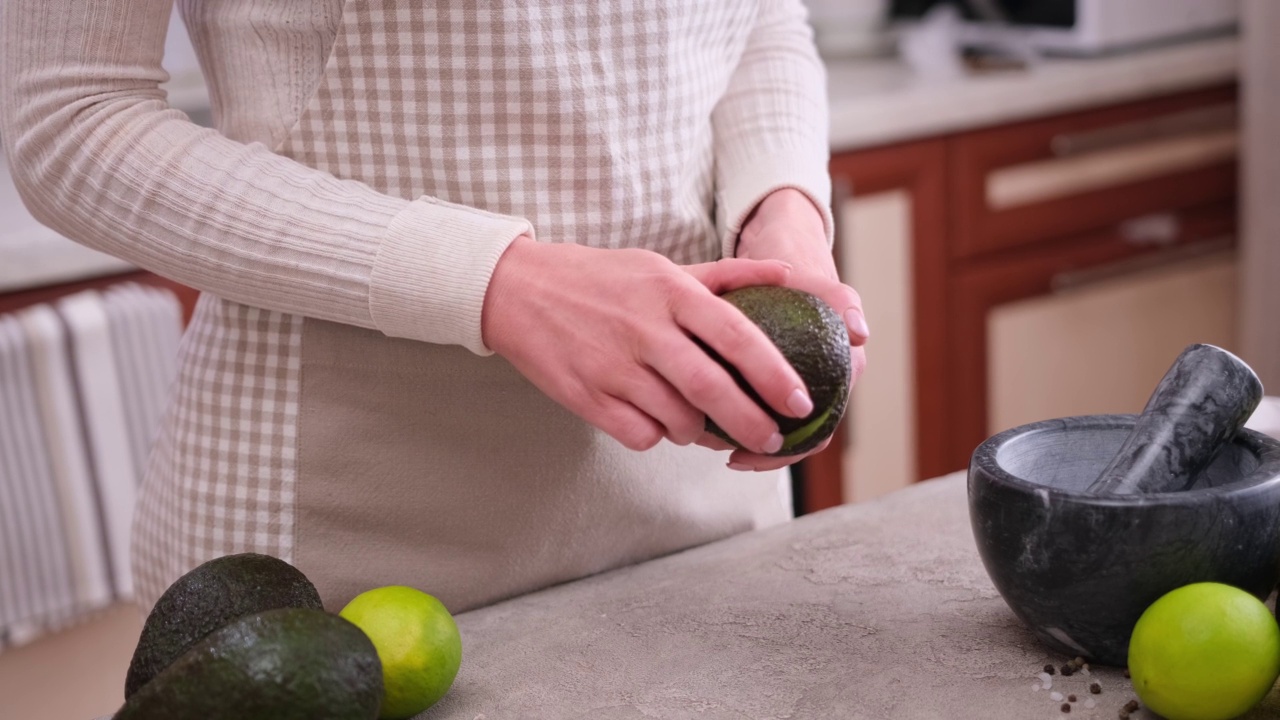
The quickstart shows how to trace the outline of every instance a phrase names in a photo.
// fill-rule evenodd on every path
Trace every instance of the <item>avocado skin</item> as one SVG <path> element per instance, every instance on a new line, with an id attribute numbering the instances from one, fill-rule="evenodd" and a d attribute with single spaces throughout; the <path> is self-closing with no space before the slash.
<path id="1" fill-rule="evenodd" d="M 804 418 L 793 418 L 779 414 L 768 406 L 735 368 L 712 350 L 704 346 L 708 353 L 725 367 L 738 385 L 778 424 L 780 432 L 784 437 L 814 420 L 829 408 L 831 412 L 823 423 L 808 437 L 791 445 L 786 445 L 773 456 L 787 456 L 803 454 L 815 448 L 834 433 L 846 409 L 851 382 L 850 341 L 844 322 L 829 305 L 810 293 L 778 286 L 752 286 L 728 292 L 720 297 L 735 306 L 765 332 L 804 381 L 814 406 L 814 411 Z M 743 447 L 708 418 L 706 422 L 706 430 L 737 447 Z"/>
<path id="2" fill-rule="evenodd" d="M 199 718 L 203 720 L 373 720 L 378 717 L 383 689 L 382 669 L 375 648 L 363 631 L 343 618 L 320 610 L 304 608 L 281 608 L 238 618 L 203 639 L 127 700 L 113 720 L 172 720 L 176 718 Z"/>
<path id="3" fill-rule="evenodd" d="M 175 581 L 161 596 L 147 617 L 126 676 L 125 697 L 130 697 L 201 640 L 230 621 L 249 614 L 277 608 L 300 608 L 323 609 L 317 590 L 305 575 L 288 563 L 270 556 L 254 553 L 244 553 L 221 557 L 202 564 Z"/>

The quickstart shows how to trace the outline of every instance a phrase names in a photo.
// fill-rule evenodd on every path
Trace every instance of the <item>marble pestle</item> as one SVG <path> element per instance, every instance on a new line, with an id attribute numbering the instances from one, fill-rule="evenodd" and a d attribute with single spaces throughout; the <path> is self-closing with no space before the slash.
<path id="1" fill-rule="evenodd" d="M 1251 368 L 1233 354 L 1212 345 L 1198 344 L 1188 347 L 1181 353 L 1157 386 L 1133 429 L 1115 456 L 1087 491 L 1102 494 L 1137 494 L 1188 490 L 1192 486 L 1200 472 L 1213 460 L 1255 410 L 1263 394 L 1262 384 Z"/>

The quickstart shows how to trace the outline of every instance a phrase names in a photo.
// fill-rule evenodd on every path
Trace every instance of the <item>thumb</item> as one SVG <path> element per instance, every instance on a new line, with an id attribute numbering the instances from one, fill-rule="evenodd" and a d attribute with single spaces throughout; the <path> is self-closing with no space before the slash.
<path id="1" fill-rule="evenodd" d="M 790 275 L 791 265 L 777 260 L 756 260 L 740 258 L 721 259 L 715 262 L 684 266 L 684 270 L 717 295 L 739 288 L 757 285 L 784 285 Z"/>

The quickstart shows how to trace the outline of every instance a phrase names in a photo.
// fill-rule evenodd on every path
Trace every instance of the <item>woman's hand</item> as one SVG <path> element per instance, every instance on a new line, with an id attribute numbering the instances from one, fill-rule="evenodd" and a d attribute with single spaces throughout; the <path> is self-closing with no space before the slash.
<path id="1" fill-rule="evenodd" d="M 792 267 L 783 285 L 811 293 L 825 301 L 845 320 L 851 343 L 851 380 L 856 383 L 866 364 L 863 347 L 869 334 L 859 295 L 853 288 L 840 282 L 832 254 L 827 244 L 822 216 L 807 196 L 793 189 L 782 189 L 772 193 L 764 199 L 744 225 L 736 251 L 737 257 L 760 260 L 781 260 Z M 730 457 L 730 467 L 741 470 L 773 470 L 793 463 L 805 456 L 771 457 L 736 449 Z M 729 445 L 709 434 L 699 439 L 699 444 L 718 449 L 732 449 Z M 819 452 L 829 444 L 829 439 L 808 454 Z"/>
<path id="2" fill-rule="evenodd" d="M 770 406 L 783 415 L 805 417 L 813 408 L 802 380 L 760 329 L 717 295 L 742 286 L 788 284 L 791 268 L 777 260 L 732 259 L 681 268 L 659 254 L 641 250 L 602 250 L 571 244 L 542 244 L 522 236 L 502 256 L 491 279 L 483 307 L 482 332 L 486 345 L 503 357 L 547 395 L 631 449 L 647 450 L 664 437 L 684 446 L 703 437 L 705 415 L 758 455 L 777 451 L 783 442 L 776 423 L 739 388 L 728 372 L 694 342 L 695 336 L 735 366 Z"/>

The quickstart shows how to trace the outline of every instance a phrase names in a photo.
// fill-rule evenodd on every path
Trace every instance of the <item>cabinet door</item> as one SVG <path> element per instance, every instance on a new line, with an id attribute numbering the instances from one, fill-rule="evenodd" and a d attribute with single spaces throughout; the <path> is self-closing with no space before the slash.
<path id="1" fill-rule="evenodd" d="M 900 188 L 846 199 L 837 210 L 840 217 L 841 276 L 860 293 L 869 317 L 875 317 L 874 343 L 868 347 L 868 371 L 852 392 L 844 430 L 846 451 L 842 460 L 842 490 L 845 503 L 872 499 L 912 483 L 916 478 L 915 400 L 912 277 L 912 196 L 907 189 Z"/>
<path id="2" fill-rule="evenodd" d="M 1207 257 L 1181 261 L 1173 265 L 1089 283 L 1044 296 L 994 307 L 988 316 L 989 434 L 1037 420 L 1082 414 L 1139 412 L 1174 358 L 1190 343 L 1210 343 L 1236 352 L 1236 255 L 1231 251 Z"/>
<path id="3" fill-rule="evenodd" d="M 989 318 L 996 309 L 1020 302 L 1050 297 L 1067 285 L 1110 277 L 1120 284 L 1131 280 L 1144 268 L 1201 253 L 1234 247 L 1235 209 L 1231 202 L 1170 213 L 1161 222 L 1175 231 L 1159 246 L 1134 242 L 1126 223 L 1101 233 L 1065 239 L 957 267 L 949 278 L 947 304 L 949 352 L 946 357 L 949 382 L 945 386 L 950 423 L 944 436 L 951 471 L 965 468 L 974 449 L 989 436 L 993 417 L 989 407 L 994 380 L 989 356 Z M 1125 362 L 1121 356 L 1135 350 L 1117 334 L 1089 349 L 1099 356 L 1098 372 L 1106 374 Z M 1144 306 L 1143 311 L 1131 314 L 1130 337 L 1142 337 L 1142 323 L 1179 322 L 1175 315 L 1156 306 Z M 1089 327 L 1059 325 L 1063 347 L 1087 348 Z M 1010 341 L 1001 347 L 1016 347 L 1018 353 L 1039 353 L 1024 340 Z M 1117 356 L 1110 364 L 1102 359 L 1107 352 Z M 1044 382 L 1058 385 L 1057 378 L 1046 376 Z M 1101 317 L 1094 322 L 1100 326 L 1108 321 Z M 1165 367 L 1174 358 L 1164 357 Z M 1006 361 L 1000 371 L 1010 368 Z"/>

